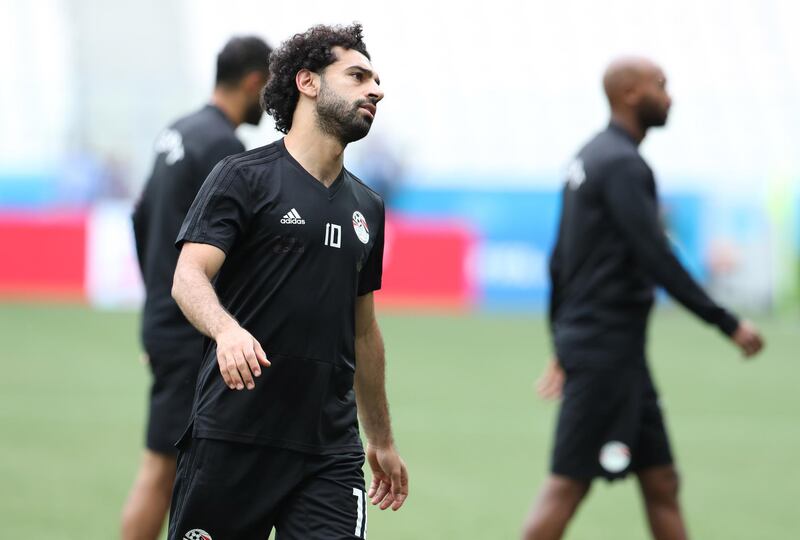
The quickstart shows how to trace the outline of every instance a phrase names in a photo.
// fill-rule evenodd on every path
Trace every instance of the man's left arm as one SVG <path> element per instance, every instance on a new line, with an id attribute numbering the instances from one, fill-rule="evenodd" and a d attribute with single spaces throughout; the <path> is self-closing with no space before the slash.
<path id="1" fill-rule="evenodd" d="M 656 282 L 662 286 L 674 298 L 705 321 L 715 325 L 749 356 L 757 353 L 763 345 L 760 335 L 748 321 L 742 321 L 712 300 L 695 281 L 678 260 L 672 250 L 659 218 L 652 173 L 644 163 L 638 160 L 629 160 L 620 164 L 615 174 L 610 176 L 604 186 L 604 196 L 611 219 L 625 238 L 635 257 Z"/>
<path id="2" fill-rule="evenodd" d="M 372 473 L 372 480 L 368 493 L 373 505 L 379 504 L 381 510 L 387 509 L 398 510 L 404 503 L 408 495 L 408 475 L 406 466 L 396 450 L 392 430 L 385 388 L 385 355 L 383 341 L 375 314 L 373 293 L 357 296 L 355 318 L 355 340 L 356 368 L 354 384 L 358 409 L 362 427 L 367 439 L 367 457 Z"/>

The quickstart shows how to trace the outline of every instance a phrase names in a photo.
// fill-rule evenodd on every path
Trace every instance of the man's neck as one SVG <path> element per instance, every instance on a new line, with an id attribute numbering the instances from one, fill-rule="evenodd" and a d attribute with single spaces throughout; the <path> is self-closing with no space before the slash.
<path id="1" fill-rule="evenodd" d="M 211 100 L 211 104 L 219 108 L 235 128 L 242 124 L 244 119 L 243 117 L 242 108 L 238 103 L 238 99 L 234 95 L 227 91 L 218 87 L 213 92 Z"/>
<path id="2" fill-rule="evenodd" d="M 302 167 L 325 186 L 330 187 L 342 171 L 344 146 L 341 142 L 329 135 L 324 134 L 313 124 L 293 123 L 292 127 L 287 134 L 284 141 L 287 150 Z"/>
<path id="3" fill-rule="evenodd" d="M 637 145 L 640 144 L 646 135 L 646 129 L 642 128 L 638 121 L 633 115 L 626 112 L 612 111 L 611 118 L 611 122 L 623 129 L 631 138 L 633 138 Z"/>

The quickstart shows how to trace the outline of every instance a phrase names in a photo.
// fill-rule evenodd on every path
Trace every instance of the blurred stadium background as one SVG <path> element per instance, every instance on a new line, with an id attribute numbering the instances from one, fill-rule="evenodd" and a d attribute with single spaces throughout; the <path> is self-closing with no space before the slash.
<path id="1" fill-rule="evenodd" d="M 550 352 L 542 312 L 547 296 L 546 260 L 555 235 L 562 170 L 581 144 L 608 121 L 599 79 L 608 60 L 621 53 L 650 55 L 665 67 L 674 103 L 668 128 L 651 132 L 641 150 L 657 173 L 669 229 L 681 258 L 721 301 L 755 317 L 764 327 L 769 351 L 752 365 L 738 366 L 733 348 L 665 301 L 656 319 L 652 356 L 685 479 L 684 503 L 696 538 L 800 538 L 796 507 L 800 495 L 797 360 L 800 283 L 800 41 L 800 5 L 791 1 L 726 1 L 488 2 L 470 6 L 453 0 L 383 5 L 362 1 L 283 3 L 250 1 L 142 0 L 134 2 L 87 0 L 1 0 L 0 5 L 0 363 L 0 538 L 110 538 L 139 456 L 148 373 L 138 362 L 138 308 L 142 292 L 133 250 L 129 213 L 152 164 L 154 138 L 167 123 L 206 102 L 212 87 L 215 53 L 232 34 L 258 34 L 273 45 L 313 24 L 361 21 L 387 96 L 370 136 L 348 149 L 347 166 L 386 194 L 391 209 L 381 306 L 390 360 L 390 392 L 398 439 L 412 471 L 410 505 L 396 516 L 369 514 L 373 538 L 512 538 L 546 470 L 554 408 L 533 398 L 531 384 Z M 599 485 L 568 536 L 577 539 L 637 539 L 646 535 L 632 482 L 621 486 Z M 278 138 L 268 117 L 258 127 L 238 130 L 249 148 Z"/>

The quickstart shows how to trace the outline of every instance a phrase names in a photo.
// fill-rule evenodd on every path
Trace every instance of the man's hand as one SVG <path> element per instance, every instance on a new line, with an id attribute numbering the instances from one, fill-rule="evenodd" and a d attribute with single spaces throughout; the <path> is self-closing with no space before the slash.
<path id="1" fill-rule="evenodd" d="M 262 347 L 254 337 L 232 320 L 229 325 L 215 336 L 217 348 L 217 359 L 220 371 L 229 388 L 239 390 L 247 389 L 252 390 L 255 386 L 254 377 L 261 376 L 261 365 L 268 368 L 270 364 Z"/>
<path id="2" fill-rule="evenodd" d="M 742 321 L 736 330 L 731 336 L 732 341 L 741 349 L 745 357 L 751 357 L 759 353 L 764 346 L 764 342 L 762 337 L 754 325 L 748 321 Z"/>
<path id="3" fill-rule="evenodd" d="M 565 374 L 558 362 L 557 358 L 553 358 L 548 363 L 545 370 L 536 383 L 536 389 L 537 393 L 542 399 L 549 400 L 555 400 L 561 398 L 563 386 L 565 379 Z"/>
<path id="4" fill-rule="evenodd" d="M 378 448 L 368 445 L 366 453 L 372 473 L 372 481 L 368 493 L 373 505 L 379 505 L 381 511 L 391 507 L 393 511 L 400 509 L 408 495 L 408 475 L 405 463 L 400 457 L 394 447 Z"/>
<path id="5" fill-rule="evenodd" d="M 201 333 L 212 338 L 216 343 L 217 359 L 221 375 L 229 389 L 242 390 L 246 387 L 251 391 L 255 386 L 253 378 L 261 375 L 261 366 L 269 367 L 270 363 L 258 341 L 237 322 L 221 305 L 212 284 L 212 280 L 217 274 L 225 261 L 226 253 L 218 247 L 208 244 L 187 242 L 183 245 L 178 260 L 173 281 L 172 294 L 184 315 Z"/>

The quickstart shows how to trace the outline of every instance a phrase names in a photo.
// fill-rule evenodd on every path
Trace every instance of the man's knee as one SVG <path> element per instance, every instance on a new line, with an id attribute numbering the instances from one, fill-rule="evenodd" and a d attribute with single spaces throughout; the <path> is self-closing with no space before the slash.
<path id="1" fill-rule="evenodd" d="M 554 475 L 549 478 L 545 488 L 545 495 L 561 504 L 571 503 L 578 504 L 588 492 L 590 484 L 589 483 L 561 476 Z"/>
<path id="2" fill-rule="evenodd" d="M 160 485 L 167 485 L 171 486 L 175 479 L 177 461 L 176 456 L 172 455 L 159 453 L 147 450 L 141 465 L 143 475 L 151 481 Z"/>
<path id="3" fill-rule="evenodd" d="M 124 513 L 128 512 L 131 507 L 136 508 L 147 505 L 154 498 L 159 500 L 170 499 L 176 474 L 176 457 L 146 450 L 129 497 Z"/>
<path id="4" fill-rule="evenodd" d="M 554 475 L 547 480 L 531 512 L 523 525 L 522 538 L 526 540 L 535 540 L 542 538 L 559 537 L 567 523 L 574 513 L 580 503 L 589 491 L 590 483 Z"/>
<path id="5" fill-rule="evenodd" d="M 647 504 L 655 504 L 672 505 L 676 504 L 680 487 L 680 479 L 677 470 L 672 466 L 667 466 L 646 470 L 639 473 L 639 477 L 643 495 Z"/>
<path id="6" fill-rule="evenodd" d="M 152 536 L 156 535 L 160 527 L 170 502 L 176 470 L 176 461 L 175 457 L 146 450 L 133 486 L 122 510 L 121 520 L 122 538 L 149 538 L 148 529 L 156 530 Z"/>

